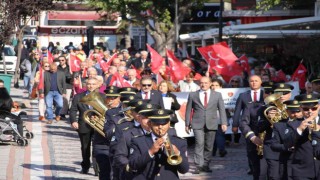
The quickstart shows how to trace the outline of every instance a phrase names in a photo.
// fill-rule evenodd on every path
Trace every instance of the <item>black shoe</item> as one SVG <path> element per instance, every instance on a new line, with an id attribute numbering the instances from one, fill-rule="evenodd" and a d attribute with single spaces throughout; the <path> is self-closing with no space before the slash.
<path id="1" fill-rule="evenodd" d="M 200 174 L 200 170 L 201 171 L 203 170 L 199 167 L 197 167 L 193 173 L 194 174 Z"/>
<path id="2" fill-rule="evenodd" d="M 60 114 L 60 118 L 63 120 L 66 120 L 66 116 L 64 114 Z"/>
<path id="3" fill-rule="evenodd" d="M 247 174 L 250 175 L 252 175 L 252 170 L 250 168 L 248 171 L 247 169 Z"/>
<path id="4" fill-rule="evenodd" d="M 81 169 L 80 173 L 83 174 L 88 174 L 89 170 L 90 169 Z"/>
<path id="5" fill-rule="evenodd" d="M 221 152 L 219 152 L 220 156 L 221 157 L 225 157 L 225 156 L 227 153 L 227 151 L 225 150 Z"/>
<path id="6" fill-rule="evenodd" d="M 208 167 L 210 166 L 203 166 L 201 169 L 202 172 L 206 172 L 211 173 L 213 171 Z"/>

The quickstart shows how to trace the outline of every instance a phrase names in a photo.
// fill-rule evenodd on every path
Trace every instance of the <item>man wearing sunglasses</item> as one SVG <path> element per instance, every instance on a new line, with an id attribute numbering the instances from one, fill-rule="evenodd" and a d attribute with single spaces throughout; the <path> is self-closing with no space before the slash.
<path id="1" fill-rule="evenodd" d="M 319 109 L 318 100 L 319 96 L 312 94 L 307 95 L 299 95 L 294 98 L 300 102 L 300 109 L 303 114 L 303 121 L 294 121 L 288 122 L 288 126 L 292 129 L 287 132 L 288 135 L 284 142 L 284 146 L 286 149 L 294 147 L 294 151 L 292 159 L 292 175 L 293 179 L 319 179 L 318 170 L 320 164 L 319 161 L 315 158 L 314 149 L 317 145 L 317 141 L 314 135 L 318 134 L 317 133 L 315 127 L 319 127 L 319 120 L 318 113 Z"/>
<path id="2" fill-rule="evenodd" d="M 137 97 L 141 99 L 148 99 L 152 100 L 150 102 L 151 104 L 155 104 L 160 105 L 164 110 L 164 107 L 162 95 L 159 91 L 155 90 L 152 90 L 152 78 L 148 76 L 144 76 L 146 77 L 142 77 L 142 79 L 140 81 L 140 85 L 141 91 L 136 94 Z"/>
<path id="3" fill-rule="evenodd" d="M 293 129 L 289 128 L 288 122 L 296 121 L 300 121 L 300 123 L 303 119 L 303 115 L 301 110 L 299 102 L 296 100 L 290 100 L 284 102 L 287 108 L 286 111 L 289 117 L 288 119 L 285 119 L 273 125 L 273 134 L 272 138 L 271 149 L 276 152 L 280 152 L 280 156 L 279 160 L 280 166 L 280 178 L 283 179 L 292 179 L 292 160 L 294 153 L 293 154 L 294 147 L 289 148 L 285 148 L 285 145 L 284 145 L 289 133 Z"/>
<path id="4" fill-rule="evenodd" d="M 70 98 L 71 96 L 73 86 L 71 82 L 72 78 L 72 74 L 70 72 L 69 65 L 67 64 L 67 60 L 65 56 L 60 56 L 58 57 L 59 63 L 58 70 L 59 70 L 65 74 L 66 90 L 66 95 L 67 96 L 63 97 L 63 107 L 60 113 L 60 117 L 64 119 L 66 118 L 65 115 L 68 114 Z"/>

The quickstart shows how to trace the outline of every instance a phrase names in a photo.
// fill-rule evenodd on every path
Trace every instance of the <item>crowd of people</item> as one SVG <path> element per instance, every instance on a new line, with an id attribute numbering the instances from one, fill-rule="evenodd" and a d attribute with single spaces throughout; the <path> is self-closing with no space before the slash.
<path id="1" fill-rule="evenodd" d="M 81 165 L 81 173 L 87 174 L 91 165 L 91 154 L 95 162 L 94 169 L 100 179 L 179 179 L 178 173 L 185 173 L 189 171 L 186 140 L 178 136 L 174 127 L 178 120 L 174 112 L 182 108 L 173 92 L 189 92 L 185 116 L 185 130 L 187 134 L 193 131 L 195 139 L 194 160 L 196 167 L 194 174 L 213 172 L 210 168 L 211 157 L 218 153 L 222 157 L 228 155 L 224 145 L 230 144 L 233 139 L 233 145 L 238 145 L 241 137 L 240 130 L 246 140 L 248 161 L 250 169 L 248 173 L 253 175 L 253 179 L 311 179 L 318 178 L 318 164 L 319 148 L 317 143 L 320 139 L 320 134 L 314 130 L 318 125 L 311 126 L 310 122 L 318 120 L 318 97 L 312 93 L 320 93 L 320 77 L 313 77 L 306 85 L 306 95 L 296 96 L 294 101 L 290 101 L 293 87 L 277 76 L 276 71 L 272 68 L 264 69 L 259 66 L 253 67 L 250 75 L 246 72 L 229 78 L 222 77 L 215 69 L 210 74 L 206 63 L 200 63 L 189 58 L 181 59 L 182 65 L 191 68 L 190 72 L 181 80 L 174 82 L 167 70 L 167 61 L 163 63 L 157 74 L 152 72 L 150 54 L 146 51 L 130 52 L 126 49 L 110 51 L 101 46 L 97 46 L 91 51 L 83 44 L 77 47 L 71 43 L 63 49 L 59 43 L 51 44 L 47 47 L 42 47 L 40 52 L 34 48 L 25 56 L 20 66 L 26 92 L 31 99 L 39 98 L 39 120 L 51 124 L 54 120 L 69 119 L 72 128 L 78 132 L 81 145 L 82 160 Z M 239 95 L 234 109 L 225 108 L 221 93 L 215 90 L 223 88 L 240 88 L 248 87 L 251 89 Z M 97 98 L 92 100 L 103 104 L 107 109 L 99 114 L 86 112 L 95 109 L 94 105 L 84 102 L 85 97 L 90 98 L 94 93 Z M 71 55 L 80 58 L 80 71 L 72 71 L 69 63 Z M 270 94 L 275 94 L 276 100 L 281 102 L 270 101 L 266 104 L 265 100 Z M 225 134 L 228 125 L 231 125 L 233 134 Z M 103 61 L 110 65 L 105 69 L 99 61 Z M 99 121 L 100 125 L 90 124 L 91 121 Z M 163 98 L 170 98 L 169 104 Z M 279 104 L 284 105 L 282 110 Z"/>

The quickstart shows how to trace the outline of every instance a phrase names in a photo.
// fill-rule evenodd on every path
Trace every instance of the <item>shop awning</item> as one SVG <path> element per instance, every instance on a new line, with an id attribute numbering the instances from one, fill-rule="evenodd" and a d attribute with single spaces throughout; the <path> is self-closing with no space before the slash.
<path id="1" fill-rule="evenodd" d="M 52 12 L 48 12 L 48 20 L 64 20 L 81 21 L 97 21 L 101 20 L 101 15 L 99 14 L 95 11 L 56 11 Z"/>

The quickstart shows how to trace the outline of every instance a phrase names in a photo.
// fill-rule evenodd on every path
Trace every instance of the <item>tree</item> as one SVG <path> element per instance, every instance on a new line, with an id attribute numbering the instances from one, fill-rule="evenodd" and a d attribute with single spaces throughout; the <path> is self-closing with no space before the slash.
<path id="1" fill-rule="evenodd" d="M 183 21 L 186 16 L 190 14 L 191 7 L 198 6 L 202 6 L 205 0 L 176 0 L 178 4 L 178 15 L 179 16 L 175 17 L 175 1 L 171 0 L 155 0 L 151 1 L 139 0 L 89 0 L 89 4 L 94 7 L 96 7 L 97 11 L 104 13 L 106 12 L 111 15 L 118 12 L 121 14 L 122 20 L 122 24 L 134 23 L 139 24 L 145 26 L 147 30 L 153 38 L 155 42 L 155 48 L 161 55 L 165 55 L 165 48 L 173 49 L 176 42 L 175 35 L 175 28 L 179 31 L 181 22 Z M 175 20 L 178 22 L 176 28 Z"/>
<path id="2" fill-rule="evenodd" d="M 0 32 L 0 42 L 4 42 L 3 44 L 8 41 L 15 32 L 18 40 L 18 48 L 17 61 L 14 79 L 14 83 L 17 84 L 19 77 L 19 67 L 20 63 L 21 51 L 22 42 L 24 31 L 28 24 L 31 19 L 38 17 L 39 13 L 44 10 L 49 10 L 53 8 L 53 0 L 0 0 L 0 9 L 2 13 Z"/>
<path id="3" fill-rule="evenodd" d="M 257 4 L 256 9 L 266 11 L 275 7 L 285 9 L 306 9 L 313 8 L 314 4 L 314 1 L 296 0 L 259 0 L 261 1 L 257 1 Z"/>

